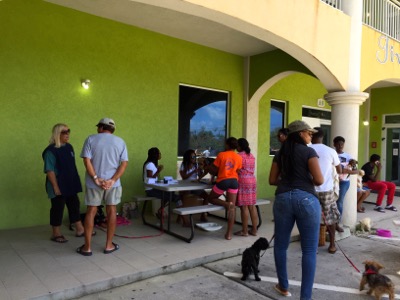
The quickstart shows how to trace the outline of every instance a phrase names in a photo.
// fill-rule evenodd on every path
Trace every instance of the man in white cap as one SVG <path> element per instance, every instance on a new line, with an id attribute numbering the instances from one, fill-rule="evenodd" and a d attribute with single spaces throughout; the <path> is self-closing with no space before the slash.
<path id="1" fill-rule="evenodd" d="M 119 249 L 119 245 L 112 241 L 115 232 L 116 224 L 116 206 L 121 202 L 122 189 L 120 179 L 126 169 L 128 162 L 128 156 L 125 142 L 120 138 L 113 134 L 116 128 L 115 123 L 111 118 L 102 118 L 96 126 L 98 134 L 91 135 L 86 139 L 80 156 L 82 156 L 86 170 L 85 183 L 86 183 L 85 196 L 85 202 L 87 209 L 85 220 L 85 244 L 76 249 L 77 253 L 86 256 L 92 256 L 91 244 L 91 240 L 94 223 L 94 218 L 97 212 L 97 208 L 101 205 L 103 199 L 106 205 L 107 219 L 107 236 L 105 248 L 103 252 L 107 254 L 111 253 Z"/>

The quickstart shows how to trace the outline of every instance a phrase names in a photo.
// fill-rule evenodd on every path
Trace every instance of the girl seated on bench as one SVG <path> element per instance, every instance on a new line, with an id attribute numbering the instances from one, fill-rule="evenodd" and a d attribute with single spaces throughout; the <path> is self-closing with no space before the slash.
<path id="1" fill-rule="evenodd" d="M 190 149 L 185 152 L 183 156 L 183 160 L 181 166 L 179 170 L 182 180 L 197 181 L 202 174 L 202 172 L 198 165 L 196 161 L 196 154 L 194 150 Z M 189 200 L 187 196 L 191 194 L 196 195 L 203 198 L 203 205 L 208 205 L 208 194 L 203 190 L 197 190 L 195 191 L 184 191 L 180 192 L 180 196 L 184 207 L 189 206 L 188 200 Z M 190 226 L 185 216 L 178 216 L 177 221 L 178 222 L 182 221 L 183 226 Z M 201 222 L 207 222 L 207 213 L 201 213 Z"/>
<path id="2" fill-rule="evenodd" d="M 163 169 L 163 165 L 158 165 L 158 160 L 162 159 L 161 158 L 161 153 L 159 149 L 155 147 L 148 149 L 148 156 L 146 160 L 143 165 L 143 179 L 144 183 L 148 183 L 148 178 L 153 178 L 157 179 Z M 145 186 L 145 192 L 147 196 L 151 197 L 155 197 L 161 199 L 163 199 L 164 205 L 159 208 L 156 215 L 159 219 L 162 217 L 161 210 L 166 207 L 169 201 L 170 196 L 167 192 L 163 193 L 162 191 L 155 189 L 150 188 Z M 181 204 L 179 200 L 176 205 L 176 206 L 180 208 Z M 175 196 L 174 199 L 175 201 Z"/>

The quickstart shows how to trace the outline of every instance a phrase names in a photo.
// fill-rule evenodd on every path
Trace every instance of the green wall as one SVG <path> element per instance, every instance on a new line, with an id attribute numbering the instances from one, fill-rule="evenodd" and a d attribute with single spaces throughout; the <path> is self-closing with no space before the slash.
<path id="1" fill-rule="evenodd" d="M 382 137 L 383 115 L 388 114 L 400 114 L 400 103 L 399 99 L 400 91 L 400 87 L 391 87 L 389 88 L 384 88 L 372 89 L 370 93 L 370 110 L 371 112 L 369 117 L 370 121 L 369 130 L 369 138 L 370 142 L 368 146 L 369 153 L 368 157 L 374 153 L 381 155 L 386 155 L 381 153 L 382 143 Z M 377 142 L 377 148 L 371 148 L 371 142 Z M 376 120 L 373 119 L 376 117 Z"/>
<path id="2" fill-rule="evenodd" d="M 306 67 L 294 58 L 290 56 L 286 53 L 280 50 L 272 51 L 253 56 L 251 57 L 250 64 L 250 71 L 249 94 L 249 100 L 260 86 L 266 82 L 269 79 L 276 75 L 286 71 L 294 71 L 303 73 L 313 75 Z"/>
<path id="3" fill-rule="evenodd" d="M 275 187 L 269 186 L 268 181 L 269 173 L 273 157 L 269 155 L 270 143 L 269 144 L 270 120 L 270 111 L 271 99 L 287 101 L 287 123 L 297 120 L 302 119 L 302 106 L 317 107 L 317 99 L 322 98 L 327 91 L 321 83 L 314 77 L 301 73 L 288 76 L 273 85 L 264 95 L 260 101 L 259 106 L 259 120 L 258 143 L 258 158 L 257 165 L 258 195 L 262 197 L 269 197 L 273 195 L 275 191 Z M 324 109 L 330 109 L 327 103 Z"/>
<path id="4" fill-rule="evenodd" d="M 2 168 L 0 175 L 0 229 L 22 227 L 49 223 L 50 204 L 45 193 L 43 167 L 41 153 L 48 143 L 52 126 L 59 122 L 66 122 L 70 127 L 72 132 L 70 141 L 78 155 L 87 135 L 96 133 L 96 125 L 99 119 L 106 116 L 115 119 L 117 127 L 115 134 L 122 137 L 127 143 L 130 161 L 122 182 L 124 188 L 123 201 L 129 201 L 132 195 L 142 192 L 141 173 L 142 164 L 147 156 L 147 149 L 157 145 L 163 153 L 162 163 L 165 167 L 164 175 L 176 175 L 177 145 L 178 84 L 183 83 L 229 91 L 231 95 L 229 133 L 234 136 L 240 136 L 243 131 L 243 58 L 216 50 L 86 14 L 38 0 L 0 1 L 0 69 L 2 73 L 0 83 L 1 119 L 4 125 L 0 146 L 0 160 Z M 92 83 L 89 90 L 84 90 L 79 83 L 83 79 L 90 79 Z M 79 157 L 77 163 L 82 180 L 84 176 L 83 163 Z"/>

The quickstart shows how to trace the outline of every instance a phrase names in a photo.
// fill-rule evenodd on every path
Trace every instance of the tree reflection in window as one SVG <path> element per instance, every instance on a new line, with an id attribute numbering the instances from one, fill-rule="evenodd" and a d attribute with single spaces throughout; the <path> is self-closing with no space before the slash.
<path id="1" fill-rule="evenodd" d="M 281 145 L 277 137 L 279 129 L 283 128 L 285 123 L 286 102 L 278 101 L 271 100 L 270 115 L 270 155 L 275 155 L 276 152 L 279 151 Z"/>
<path id="2" fill-rule="evenodd" d="M 198 152 L 207 152 L 211 156 L 216 156 L 219 152 L 224 150 L 224 141 L 227 135 L 227 116 L 228 98 L 229 96 L 227 92 L 218 91 L 183 85 L 179 85 L 179 131 L 178 156 L 182 156 L 187 149 L 197 149 Z"/>

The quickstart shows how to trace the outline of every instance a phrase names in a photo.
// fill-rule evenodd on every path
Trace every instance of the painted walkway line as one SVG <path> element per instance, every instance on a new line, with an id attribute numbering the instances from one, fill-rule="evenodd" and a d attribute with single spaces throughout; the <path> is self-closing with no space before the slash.
<path id="1" fill-rule="evenodd" d="M 396 241 L 400 241 L 400 238 L 392 237 L 384 237 L 373 235 L 369 235 L 368 238 L 376 239 L 387 240 Z"/>
<path id="2" fill-rule="evenodd" d="M 333 286 L 322 284 L 314 283 L 313 288 L 322 290 L 352 294 L 362 295 L 366 295 L 367 290 L 360 291 L 357 289 L 349 288 L 345 287 Z M 242 273 L 225 272 L 222 274 L 227 277 L 238 278 L 242 278 Z M 278 282 L 277 278 L 262 276 L 260 276 L 261 280 L 262 281 L 274 283 Z M 289 284 L 295 286 L 301 286 L 301 282 L 293 280 L 289 280 Z M 395 294 L 395 299 L 400 299 L 400 295 Z M 388 298 L 387 296 L 383 296 L 384 298 Z"/>

